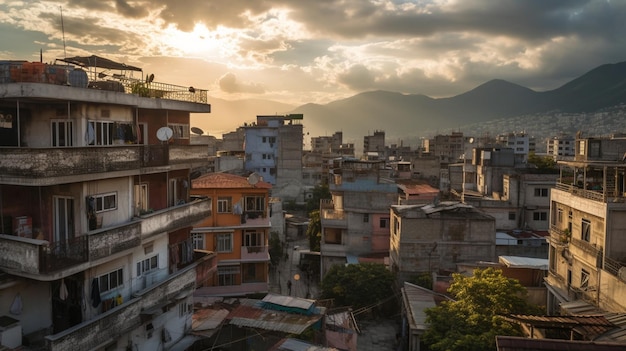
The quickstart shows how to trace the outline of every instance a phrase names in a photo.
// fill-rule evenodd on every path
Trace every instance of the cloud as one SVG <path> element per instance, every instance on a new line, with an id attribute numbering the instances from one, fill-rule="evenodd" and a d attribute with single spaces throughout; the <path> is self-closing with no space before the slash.
<path id="1" fill-rule="evenodd" d="M 241 93 L 262 94 L 265 92 L 264 88 L 258 84 L 238 82 L 235 74 L 231 73 L 228 73 L 219 78 L 219 86 L 221 90 L 227 93 Z"/>

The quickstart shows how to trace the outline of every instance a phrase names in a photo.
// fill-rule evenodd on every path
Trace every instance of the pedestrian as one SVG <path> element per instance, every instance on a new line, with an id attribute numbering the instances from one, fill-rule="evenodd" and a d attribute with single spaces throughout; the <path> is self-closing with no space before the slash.
<path id="1" fill-rule="evenodd" d="M 291 295 L 291 288 L 292 284 L 290 280 L 288 280 L 287 285 L 288 291 L 288 295 Z"/>

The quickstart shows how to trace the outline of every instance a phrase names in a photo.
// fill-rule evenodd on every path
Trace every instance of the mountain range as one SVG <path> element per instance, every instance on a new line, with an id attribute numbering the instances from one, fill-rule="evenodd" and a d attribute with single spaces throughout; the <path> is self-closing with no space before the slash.
<path id="1" fill-rule="evenodd" d="M 604 64 L 553 90 L 540 92 L 500 79 L 494 79 L 462 94 L 446 98 L 433 98 L 423 95 L 407 94 L 385 91 L 373 91 L 361 93 L 351 97 L 326 104 L 306 104 L 298 107 L 261 100 L 252 100 L 232 102 L 224 100 L 211 102 L 214 113 L 221 110 L 233 116 L 248 115 L 251 122 L 257 114 L 269 114 L 302 113 L 304 117 L 305 134 L 310 136 L 331 135 L 338 130 L 343 132 L 345 142 L 353 142 L 357 144 L 376 130 L 385 130 L 387 142 L 415 145 L 417 139 L 440 133 L 444 134 L 457 130 L 466 131 L 481 126 L 483 131 L 486 124 L 510 119 L 520 120 L 520 116 L 530 116 L 587 114 L 626 103 L 626 62 L 611 64 Z M 526 130 L 533 125 L 525 122 L 522 117 L 520 127 Z M 558 118 L 555 123 L 553 135 L 560 131 Z M 495 130 L 490 132 L 495 134 L 520 130 Z M 542 126 L 540 117 L 538 128 L 545 129 L 550 126 Z"/>

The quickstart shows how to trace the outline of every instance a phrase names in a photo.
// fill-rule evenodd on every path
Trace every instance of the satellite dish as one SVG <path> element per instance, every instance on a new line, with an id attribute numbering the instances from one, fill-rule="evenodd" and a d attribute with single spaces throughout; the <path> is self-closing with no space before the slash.
<path id="1" fill-rule="evenodd" d="M 171 128 L 167 127 L 162 127 L 158 129 L 156 134 L 158 139 L 161 141 L 166 141 L 170 139 L 173 135 L 173 131 Z"/>
<path id="2" fill-rule="evenodd" d="M 249 175 L 247 179 L 250 185 L 255 185 L 259 182 L 260 178 L 260 177 L 257 173 L 253 173 Z"/>
<path id="3" fill-rule="evenodd" d="M 191 127 L 191 131 L 196 134 L 201 135 L 204 133 L 203 130 L 197 127 Z"/>

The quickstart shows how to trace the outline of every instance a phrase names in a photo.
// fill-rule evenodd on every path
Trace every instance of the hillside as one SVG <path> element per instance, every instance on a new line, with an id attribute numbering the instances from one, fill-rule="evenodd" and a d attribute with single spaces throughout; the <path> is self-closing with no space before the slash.
<path id="1" fill-rule="evenodd" d="M 385 130 L 388 142 L 392 143 L 438 133 L 446 133 L 474 124 L 487 123 L 493 120 L 546 113 L 590 113 L 601 109 L 626 103 L 626 62 L 602 65 L 594 69 L 554 90 L 539 92 L 503 80 L 495 79 L 485 83 L 465 93 L 453 97 L 436 99 L 421 95 L 410 95 L 384 91 L 365 92 L 346 99 L 336 101 L 323 105 L 309 104 L 298 107 L 290 112 L 304 114 L 306 131 L 313 135 L 329 135 L 336 131 L 344 131 L 344 141 L 359 143 L 363 137 L 375 130 Z"/>

